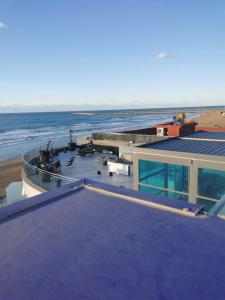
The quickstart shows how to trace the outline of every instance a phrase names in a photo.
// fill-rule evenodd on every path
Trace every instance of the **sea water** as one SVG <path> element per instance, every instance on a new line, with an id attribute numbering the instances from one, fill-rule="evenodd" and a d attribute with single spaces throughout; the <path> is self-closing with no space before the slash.
<path id="1" fill-rule="evenodd" d="M 6 159 L 15 156 L 19 155 L 34 148 L 47 144 L 48 140 L 50 140 L 56 145 L 65 145 L 68 143 L 69 135 L 69 130 L 73 130 L 73 137 L 75 141 L 77 136 L 87 135 L 91 135 L 91 133 L 101 131 L 121 131 L 149 127 L 162 122 L 172 120 L 173 114 L 145 114 L 145 110 L 138 110 L 141 114 L 136 114 L 137 110 L 133 111 L 117 110 L 119 111 L 92 111 L 87 114 L 72 114 L 72 112 L 21 113 L 8 113 L 0 114 L 0 160 Z"/>

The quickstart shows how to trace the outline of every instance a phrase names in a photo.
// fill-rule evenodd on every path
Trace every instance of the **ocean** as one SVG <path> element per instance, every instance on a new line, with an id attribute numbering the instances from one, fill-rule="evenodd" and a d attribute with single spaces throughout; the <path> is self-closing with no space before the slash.
<path id="1" fill-rule="evenodd" d="M 47 144 L 48 140 L 52 141 L 53 145 L 66 145 L 68 142 L 69 134 L 69 130 L 73 130 L 74 141 L 77 136 L 88 135 L 94 132 L 101 131 L 118 131 L 135 129 L 152 126 L 152 125 L 169 120 L 172 120 L 172 114 L 145 114 L 145 110 L 138 110 L 141 114 L 135 114 L 136 111 L 112 110 L 114 111 L 92 111 L 87 114 L 72 114 L 72 112 L 63 112 L 29 113 L 8 113 L 0 114 L 0 160 L 2 160 L 20 155 L 25 152 L 37 147 Z"/>

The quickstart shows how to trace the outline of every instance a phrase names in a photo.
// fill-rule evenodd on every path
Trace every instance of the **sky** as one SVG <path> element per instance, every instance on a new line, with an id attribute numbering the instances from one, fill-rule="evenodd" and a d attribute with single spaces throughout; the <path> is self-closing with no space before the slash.
<path id="1" fill-rule="evenodd" d="M 59 107 L 96 108 L 124 107 L 133 108 L 205 105 L 225 105 L 225 0 L 199 0 L 154 0 L 41 0 L 0 0 L 0 112 L 9 107 L 15 109 L 27 107 L 34 111 L 47 106 Z"/>

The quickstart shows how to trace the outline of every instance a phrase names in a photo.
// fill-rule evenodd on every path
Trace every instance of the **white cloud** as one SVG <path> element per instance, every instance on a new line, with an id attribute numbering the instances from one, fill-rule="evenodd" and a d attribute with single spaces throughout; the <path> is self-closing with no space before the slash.
<path id="1" fill-rule="evenodd" d="M 155 58 L 160 60 L 164 60 L 172 58 L 172 55 L 168 53 L 162 52 L 158 54 L 155 56 Z"/>
<path id="2" fill-rule="evenodd" d="M 7 25 L 5 23 L 0 21 L 0 29 L 6 29 L 7 27 Z"/>

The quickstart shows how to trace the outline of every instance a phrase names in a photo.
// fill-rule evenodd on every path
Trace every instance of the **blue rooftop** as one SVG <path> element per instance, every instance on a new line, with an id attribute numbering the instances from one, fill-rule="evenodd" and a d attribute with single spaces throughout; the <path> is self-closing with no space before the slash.
<path id="1" fill-rule="evenodd" d="M 203 139 L 216 140 L 224 140 L 225 142 L 225 132 L 213 132 L 203 131 L 199 131 L 194 133 L 189 134 L 186 136 L 183 137 L 186 138 Z"/>
<path id="2" fill-rule="evenodd" d="M 72 184 L 5 208 L 0 209 L 1 220 L 0 225 L 1 246 L 0 251 L 1 260 L 0 265 L 0 298 L 5 300 L 56 299 L 134 299 L 143 300 L 147 299 L 198 300 L 224 299 L 225 291 L 225 267 L 225 237 L 224 232 L 225 222 L 215 217 L 204 218 L 192 217 L 187 217 L 125 200 L 114 194 L 119 192 L 124 196 L 143 198 L 150 201 L 154 196 L 116 187 L 112 187 L 87 181 L 85 185 Z M 156 197 L 156 201 L 160 204 L 160 197 Z M 99 190 L 105 188 L 105 194 Z"/>
<path id="3" fill-rule="evenodd" d="M 155 149 L 160 150 L 174 151 L 190 153 L 202 154 L 213 155 L 221 156 L 225 156 L 225 142 L 215 141 L 192 140 L 191 140 L 180 138 L 172 138 L 167 140 L 166 140 L 141 146 L 143 148 Z"/>

